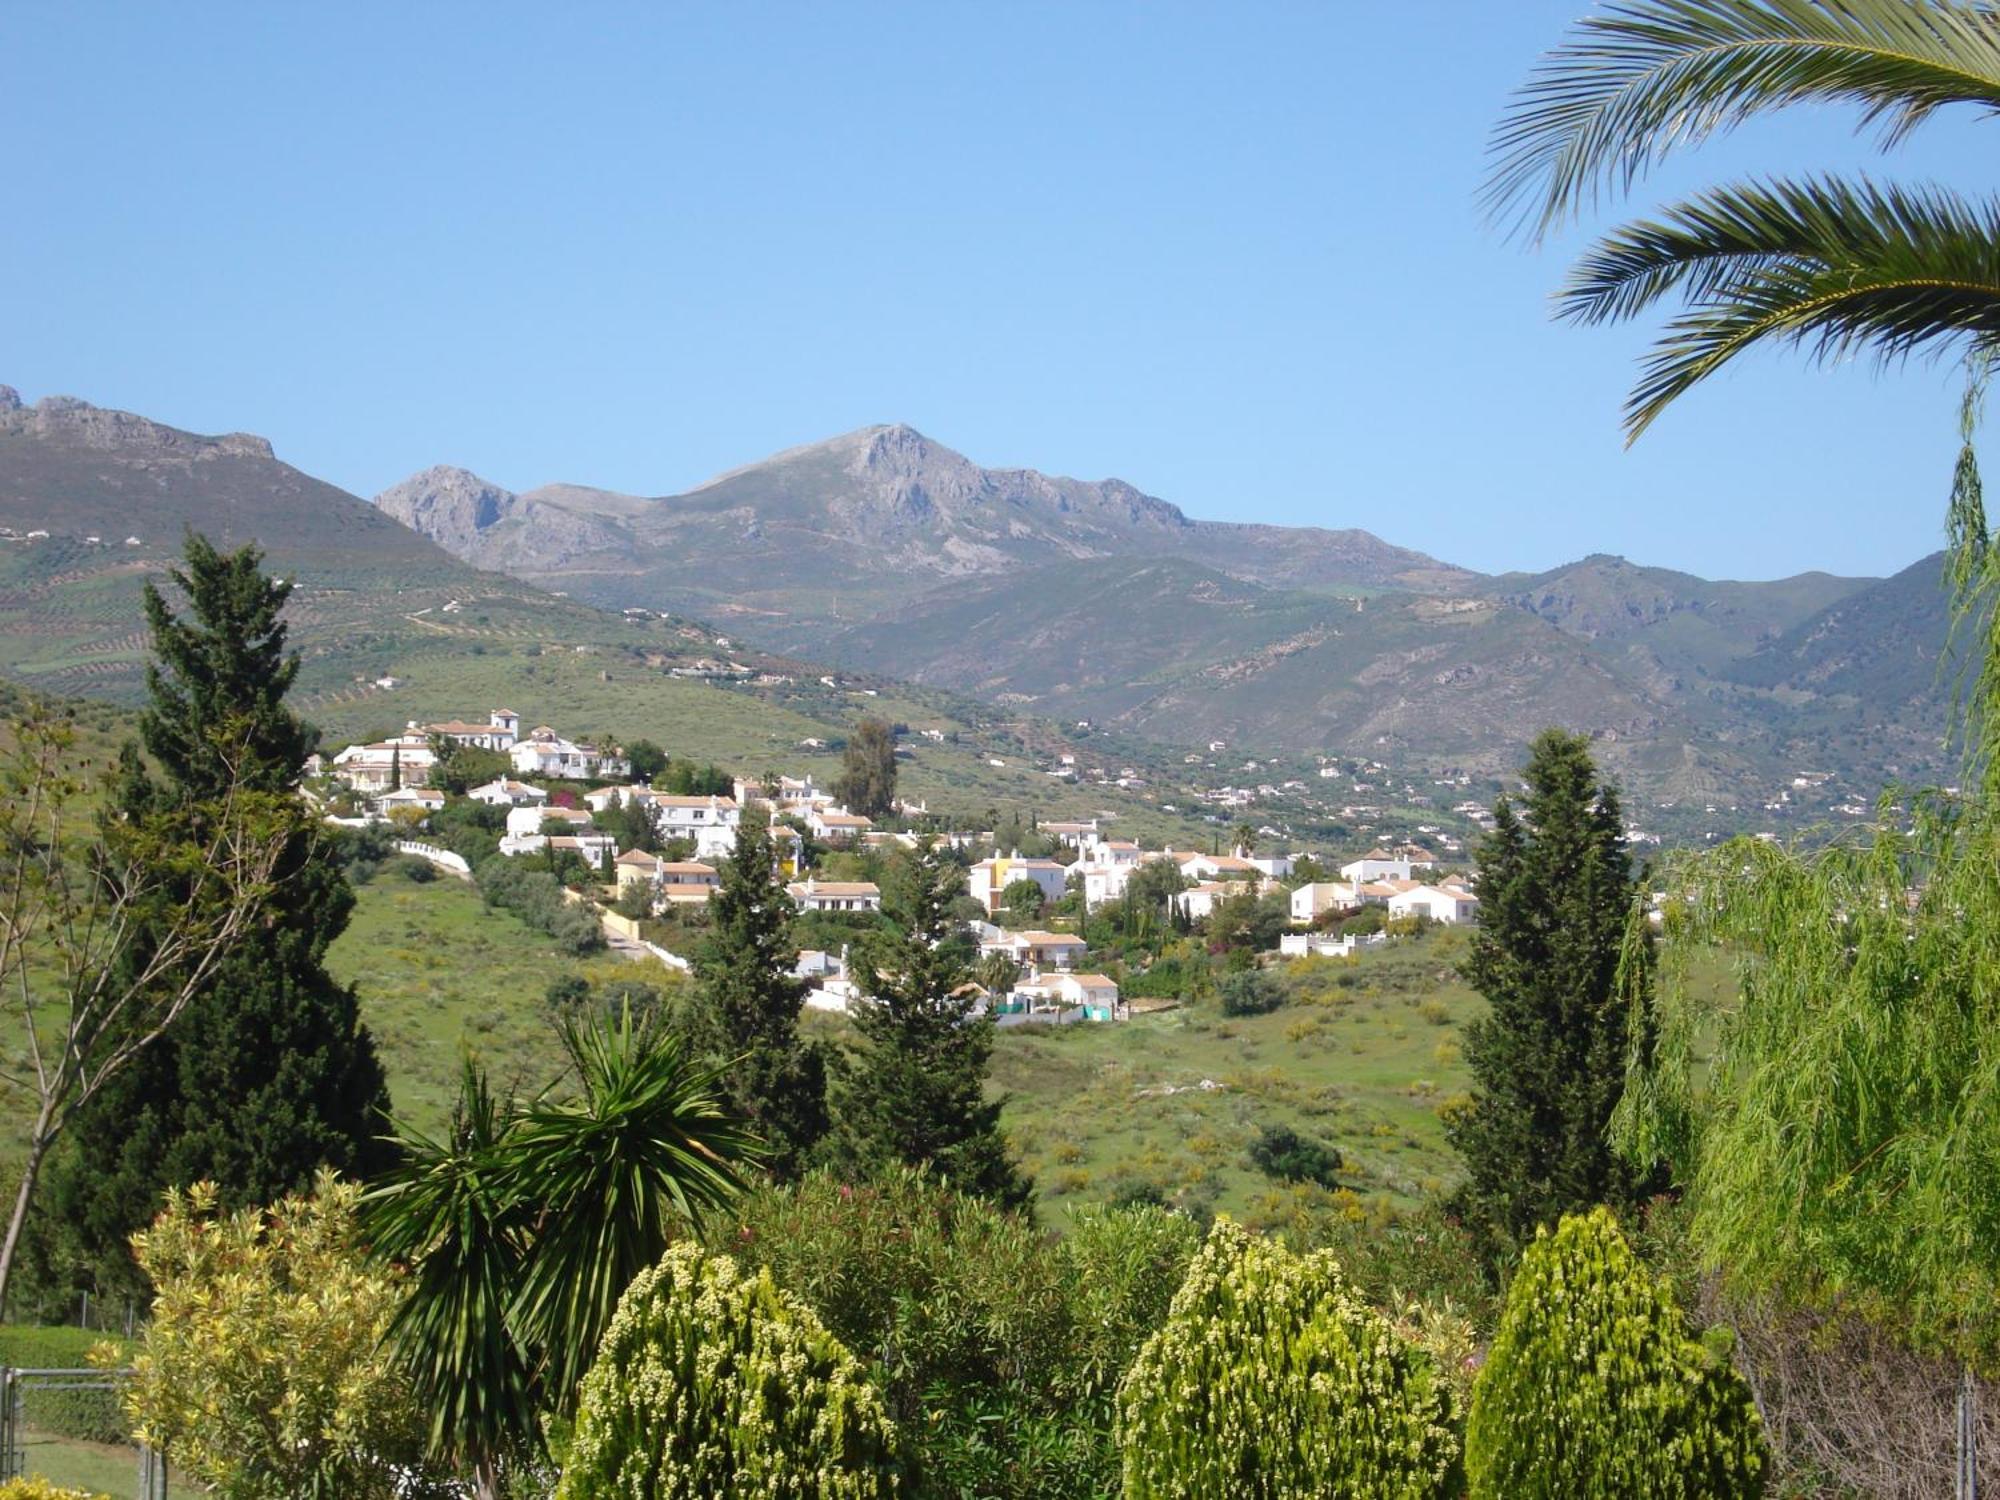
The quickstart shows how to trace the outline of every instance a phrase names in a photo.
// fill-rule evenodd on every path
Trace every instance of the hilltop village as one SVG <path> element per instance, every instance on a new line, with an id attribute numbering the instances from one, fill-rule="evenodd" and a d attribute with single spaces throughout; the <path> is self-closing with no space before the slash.
<path id="1" fill-rule="evenodd" d="M 928 839 L 949 846 L 966 870 L 959 914 L 979 956 L 980 1004 L 1002 1024 L 1115 1020 L 1182 999 L 1209 974 L 1253 968 L 1268 958 L 1340 957 L 1426 927 L 1476 922 L 1480 903 L 1452 852 L 1413 843 L 1334 856 L 1268 848 L 1247 824 L 1217 836 L 1209 849 L 1143 846 L 1100 819 L 1041 821 L 1029 812 L 998 828 L 970 829 L 890 794 L 872 816 L 808 775 L 771 774 L 755 781 L 671 759 L 644 741 L 625 747 L 568 738 L 547 724 L 526 729 L 515 711 L 495 708 L 484 719 L 410 723 L 400 735 L 349 745 L 307 764 L 306 788 L 331 821 L 387 838 L 397 853 L 463 879 L 480 878 L 491 903 L 518 907 L 529 871 L 562 903 L 528 902 L 543 924 L 582 948 L 596 941 L 685 970 L 746 819 L 768 828 L 782 887 L 796 910 L 797 976 L 810 982 L 809 1006 L 844 1013 L 864 996 L 847 962 L 850 941 L 880 921 L 895 861 Z M 886 745 L 884 773 L 893 787 L 893 745 Z"/>

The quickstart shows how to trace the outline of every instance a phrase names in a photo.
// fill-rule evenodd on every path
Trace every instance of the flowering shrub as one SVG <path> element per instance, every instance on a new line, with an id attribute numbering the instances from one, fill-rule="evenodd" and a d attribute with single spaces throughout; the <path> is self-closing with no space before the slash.
<path id="1" fill-rule="evenodd" d="M 778 1290 L 766 1272 L 745 1277 L 734 1261 L 683 1241 L 628 1287 L 581 1389 L 577 1421 L 555 1500 L 592 1500 L 641 1494 L 659 1499 L 875 1500 L 900 1493 L 894 1429 L 859 1364 L 802 1301 Z"/>
<path id="2" fill-rule="evenodd" d="M 355 1212 L 361 1189 L 322 1172 L 311 1195 L 290 1197 L 268 1209 L 221 1214 L 213 1183 L 169 1193 L 165 1211 L 133 1241 L 139 1264 L 158 1289 L 124 1401 L 138 1435 L 223 1500 L 290 1500 L 313 1495 L 358 1500 L 431 1494 L 421 1463 L 424 1420 L 410 1399 L 408 1382 L 383 1341 L 403 1289 L 393 1275 L 368 1263 L 356 1250 Z M 106 1362 L 119 1362 L 121 1350 L 106 1349 Z"/>
<path id="3" fill-rule="evenodd" d="M 1526 1252 L 1512 1283 L 1488 1359 L 1476 1379 L 1467 1435 L 1467 1466 L 1474 1496 L 1505 1500 L 1612 1495 L 1638 1500 L 1748 1500 L 1763 1493 L 1769 1466 L 1757 1413 L 1741 1378 L 1690 1338 L 1671 1296 L 1637 1260 L 1608 1211 L 1599 1207 L 1586 1216 L 1566 1216 L 1552 1236 L 1544 1227 Z"/>
<path id="4" fill-rule="evenodd" d="M 1336 1495 L 1385 1500 L 1426 1500 L 1460 1493 L 1462 1480 L 1448 1388 L 1425 1354 L 1404 1341 L 1345 1284 L 1333 1259 L 1322 1251 L 1300 1257 L 1225 1220 L 1218 1220 L 1175 1297 L 1165 1324 L 1141 1349 L 1119 1392 L 1119 1426 L 1126 1500 L 1174 1500 L 1223 1495 L 1269 1497 Z"/>
<path id="5" fill-rule="evenodd" d="M 109 1500 L 108 1496 L 77 1488 L 60 1487 L 38 1476 L 0 1481 L 0 1500 Z"/>

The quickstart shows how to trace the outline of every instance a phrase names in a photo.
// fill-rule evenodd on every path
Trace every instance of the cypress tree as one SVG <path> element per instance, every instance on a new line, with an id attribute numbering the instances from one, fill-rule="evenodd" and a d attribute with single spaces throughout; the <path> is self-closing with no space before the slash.
<path id="1" fill-rule="evenodd" d="M 897 1164 L 928 1165 L 953 1188 L 1011 1209 L 1026 1206 L 1032 1186 L 1008 1156 L 999 1125 L 1001 1100 L 987 1098 L 985 1086 L 995 1027 L 990 1016 L 973 1014 L 978 995 L 967 950 L 950 909 L 963 887 L 963 871 L 947 850 L 928 840 L 920 846 L 888 909 L 893 925 L 859 945 L 855 978 L 869 997 L 854 1017 L 861 1044 L 838 1092 L 838 1123 L 849 1164 L 869 1172 Z"/>
<path id="2" fill-rule="evenodd" d="M 893 727 L 885 721 L 871 716 L 860 719 L 843 752 L 843 769 L 832 785 L 832 792 L 854 813 L 873 818 L 885 817 L 894 811 L 897 777 Z"/>
<path id="3" fill-rule="evenodd" d="M 1474 1080 L 1471 1102 L 1447 1121 L 1447 1136 L 1466 1161 L 1467 1179 L 1458 1195 L 1459 1208 L 1490 1234 L 1519 1243 L 1566 1212 L 1629 1204 L 1657 1185 L 1654 1172 L 1635 1169 L 1612 1152 L 1605 1133 L 1624 1084 L 1630 1009 L 1615 987 L 1638 882 L 1624 843 L 1619 798 L 1592 762 L 1587 737 L 1551 728 L 1535 740 L 1523 775 L 1527 788 L 1519 812 L 1504 795 L 1495 805 L 1495 827 L 1477 851 L 1478 925 L 1462 973 L 1490 1003 L 1490 1013 L 1467 1030 L 1465 1056 Z M 1650 939 L 1635 948 L 1636 962 L 1651 966 Z"/>
<path id="4" fill-rule="evenodd" d="M 126 1241 L 157 1212 L 164 1188 L 216 1181 L 225 1207 L 266 1203 L 307 1187 L 320 1166 L 363 1178 L 385 1166 L 389 1151 L 380 1138 L 388 1106 L 384 1076 L 352 990 L 334 982 L 323 967 L 326 950 L 350 920 L 354 896 L 327 843 L 308 831 L 284 854 L 273 920 L 241 942 L 175 1024 L 104 1092 L 74 1127 L 52 1174 L 50 1223 L 64 1226 L 50 1252 L 68 1272 L 90 1274 L 102 1291 L 139 1290 Z M 113 788 L 114 807 L 127 812 L 213 796 L 227 783 L 209 727 L 227 723 L 240 750 L 242 783 L 255 791 L 291 792 L 319 736 L 282 704 L 299 668 L 280 616 L 292 586 L 263 575 L 261 553 L 250 545 L 224 555 L 200 535 L 189 534 L 184 567 L 171 574 L 188 606 L 184 617 L 149 583 L 144 599 L 155 653 L 139 735 L 159 770 L 156 777 L 128 745 Z"/>
<path id="5" fill-rule="evenodd" d="M 711 904 L 712 934 L 693 959 L 708 1035 L 702 1039 L 717 1056 L 729 1102 L 765 1138 L 768 1168 L 782 1180 L 793 1180 L 805 1171 L 810 1153 L 827 1133 L 826 1068 L 823 1050 L 799 1037 L 799 1020 L 807 985 L 791 973 L 794 950 L 789 938 L 794 905 L 774 876 L 773 844 L 767 829 L 746 821 L 739 828 L 734 849 L 721 866 L 721 884 Z"/>

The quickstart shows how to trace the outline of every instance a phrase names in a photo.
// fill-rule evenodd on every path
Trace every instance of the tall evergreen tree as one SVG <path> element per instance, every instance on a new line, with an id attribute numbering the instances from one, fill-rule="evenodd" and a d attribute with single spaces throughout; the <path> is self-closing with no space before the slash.
<path id="1" fill-rule="evenodd" d="M 929 841 L 921 845 L 887 907 L 893 927 L 859 945 L 854 977 L 870 999 L 854 1017 L 862 1043 L 836 1095 L 843 1150 L 854 1166 L 871 1171 L 895 1164 L 928 1165 L 955 1188 L 1013 1209 L 1027 1205 L 1032 1187 L 1009 1157 L 998 1125 L 1002 1102 L 985 1094 L 994 1027 L 991 1017 L 973 1014 L 979 996 L 951 908 L 963 889 L 963 871 L 947 850 Z"/>
<path id="2" fill-rule="evenodd" d="M 105 1291 L 137 1289 L 126 1241 L 157 1212 L 165 1187 L 216 1181 L 226 1207 L 268 1202 L 307 1187 L 321 1165 L 364 1178 L 388 1163 L 382 1136 L 388 1103 L 384 1077 L 353 992 L 326 974 L 324 953 L 348 922 L 355 898 L 328 845 L 310 828 L 295 837 L 280 863 L 273 919 L 241 939 L 169 1031 L 93 1102 L 51 1169 L 49 1223 L 64 1226 L 50 1252 L 58 1274 L 83 1274 Z M 216 759 L 216 745 L 241 745 L 234 773 L 248 789 L 290 793 L 319 737 L 282 703 L 299 669 L 280 616 L 292 586 L 266 577 L 254 546 L 226 553 L 191 533 L 183 567 L 172 575 L 188 606 L 183 617 L 149 584 L 144 600 L 156 659 L 148 673 L 149 703 L 141 719 L 140 737 L 159 768 L 156 777 L 129 746 L 121 761 L 116 803 L 126 814 L 215 796 L 233 773 Z"/>
<path id="3" fill-rule="evenodd" d="M 1495 805 L 1495 827 L 1476 853 L 1480 919 L 1463 975 L 1490 1002 L 1490 1015 L 1468 1027 L 1465 1055 L 1474 1080 L 1471 1103 L 1448 1122 L 1448 1137 L 1465 1159 L 1468 1176 L 1458 1198 L 1467 1215 L 1489 1232 L 1520 1243 L 1566 1212 L 1629 1203 L 1653 1186 L 1653 1174 L 1632 1168 L 1607 1144 L 1606 1128 L 1623 1089 L 1630 1013 L 1616 986 L 1638 880 L 1625 846 L 1617 791 L 1600 777 L 1584 736 L 1551 729 L 1536 738 L 1523 774 L 1527 789 L 1519 813 L 1506 796 Z M 1651 966 L 1650 940 L 1635 948 L 1635 961 Z"/>
<path id="4" fill-rule="evenodd" d="M 886 816 L 894 810 L 897 774 L 893 728 L 886 721 L 872 716 L 861 718 L 845 748 L 842 771 L 832 784 L 832 792 L 854 813 L 874 818 Z"/>
<path id="5" fill-rule="evenodd" d="M 800 1037 L 799 1020 L 807 985 L 791 974 L 795 949 L 789 938 L 793 904 L 775 878 L 773 844 L 767 829 L 748 820 L 740 825 L 733 851 L 721 866 L 721 884 L 710 906 L 712 933 L 694 957 L 708 1035 L 703 1039 L 716 1054 L 727 1103 L 765 1139 L 768 1169 L 788 1181 L 802 1174 L 815 1147 L 827 1133 L 826 1062 L 823 1050 Z"/>

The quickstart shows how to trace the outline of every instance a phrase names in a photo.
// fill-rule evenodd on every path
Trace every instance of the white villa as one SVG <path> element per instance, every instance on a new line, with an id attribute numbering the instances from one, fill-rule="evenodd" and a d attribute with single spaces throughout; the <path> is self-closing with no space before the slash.
<path id="1" fill-rule="evenodd" d="M 873 827 L 872 820 L 864 816 L 815 804 L 805 813 L 808 830 L 815 839 L 830 844 L 850 843 L 868 833 Z"/>
<path id="2" fill-rule="evenodd" d="M 1106 975 L 1095 973 L 1056 973 L 1021 982 L 1004 996 L 996 997 L 992 1007 L 1001 1026 L 1031 1022 L 1113 1021 L 1127 1018 L 1130 1009 L 1121 1001 L 1117 984 Z"/>
<path id="3" fill-rule="evenodd" d="M 1064 894 L 1068 872 L 1065 867 L 1049 859 L 1023 857 L 1017 852 L 1007 857 L 989 857 L 971 866 L 968 875 L 968 892 L 991 913 L 999 909 L 1002 894 L 1009 885 L 1022 880 L 1033 881 L 1041 890 L 1045 900 L 1055 901 Z"/>
<path id="4" fill-rule="evenodd" d="M 1003 954 L 1013 959 L 1029 973 L 1046 969 L 1067 970 L 1087 952 L 1088 944 L 1081 937 L 1038 930 L 1013 932 L 995 930 L 980 939 L 981 955 Z"/>
<path id="5" fill-rule="evenodd" d="M 881 891 L 874 882 L 823 882 L 809 879 L 787 885 L 787 891 L 802 911 L 847 913 L 878 912 L 881 908 Z"/>
<path id="6" fill-rule="evenodd" d="M 408 732 L 380 742 L 348 746 L 332 759 L 332 774 L 358 792 L 379 792 L 389 790 L 398 778 L 405 787 L 428 783 L 436 758 L 427 736 L 412 729 Z"/>
<path id="7" fill-rule="evenodd" d="M 692 839 L 698 859 L 725 858 L 733 851 L 741 818 L 740 808 L 734 798 L 723 796 L 686 796 L 645 792 L 633 794 L 651 810 L 654 824 L 664 839 Z"/>
<path id="8" fill-rule="evenodd" d="M 549 795 L 546 790 L 511 778 L 500 778 L 469 790 L 468 797 L 472 800 L 491 805 L 504 805 L 516 807 L 545 804 Z"/>
<path id="9" fill-rule="evenodd" d="M 421 733 L 450 740 L 460 744 L 502 753 L 511 752 L 518 738 L 519 716 L 509 709 L 492 710 L 486 723 L 451 720 L 421 726 Z M 420 727 L 412 723 L 409 728 L 416 730 Z"/>
<path id="10" fill-rule="evenodd" d="M 1303 925 L 1308 924 L 1329 910 L 1335 910 L 1358 904 L 1352 882 L 1315 882 L 1297 887 L 1290 895 L 1290 909 L 1292 922 Z"/>
<path id="11" fill-rule="evenodd" d="M 1419 852 L 1406 850 L 1396 854 L 1377 848 L 1360 858 L 1340 867 L 1342 878 L 1359 884 L 1387 879 L 1410 881 L 1416 868 L 1432 868 L 1435 861 Z"/>
<path id="12" fill-rule="evenodd" d="M 1387 904 L 1391 916 L 1424 916 L 1441 923 L 1451 925 L 1476 921 L 1480 902 L 1470 891 L 1458 886 L 1435 886 L 1419 884 L 1392 897 Z"/>
<path id="13" fill-rule="evenodd" d="M 512 745 L 510 753 L 514 768 L 519 774 L 568 779 L 608 779 L 629 775 L 629 761 L 612 749 L 564 739 L 547 725 L 538 727 Z"/>

